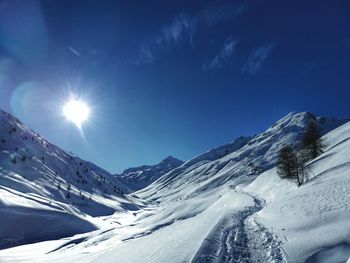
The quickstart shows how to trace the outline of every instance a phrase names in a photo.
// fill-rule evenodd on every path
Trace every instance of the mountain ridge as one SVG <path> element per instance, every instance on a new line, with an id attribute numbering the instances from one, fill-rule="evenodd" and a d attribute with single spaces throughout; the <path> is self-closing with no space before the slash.
<path id="1" fill-rule="evenodd" d="M 300 133 L 304 132 L 309 122 L 315 122 L 318 126 L 322 135 L 328 132 L 334 128 L 348 121 L 348 119 L 339 119 L 331 117 L 318 117 L 310 112 L 300 112 L 292 111 L 277 121 L 270 127 L 266 130 L 258 134 L 247 136 L 241 136 L 235 139 L 231 142 L 211 149 L 184 162 L 184 163 L 165 173 L 159 174 L 151 180 L 150 179 L 146 185 L 141 182 L 146 179 L 138 174 L 152 167 L 145 165 L 134 168 L 129 168 L 123 171 L 124 175 L 122 176 L 126 185 L 138 185 L 134 188 L 131 186 L 135 191 L 141 190 L 160 178 L 169 173 L 175 173 L 179 171 L 185 171 L 187 167 L 197 166 L 201 163 L 211 162 L 222 158 L 242 148 L 247 144 L 253 145 L 265 139 L 264 137 L 269 136 L 271 137 L 271 133 L 282 131 L 286 134 L 289 133 Z M 250 175 L 263 170 L 250 164 Z M 274 153 L 272 159 L 276 159 L 278 152 L 274 147 L 269 151 Z M 269 164 L 264 167 L 265 170 L 275 164 L 269 160 Z M 294 140 L 296 141 L 300 140 L 301 135 L 299 137 L 295 136 Z M 152 178 L 152 172 L 148 172 L 147 176 Z M 275 139 L 270 137 L 270 140 Z"/>
<path id="2" fill-rule="evenodd" d="M 256 135 L 249 137 L 240 137 L 232 142 L 241 140 L 242 142 L 236 150 L 223 155 L 216 155 L 215 149 L 220 149 L 221 153 L 225 150 L 220 146 L 195 157 L 185 163 L 181 166 L 169 172 L 144 189 L 140 190 L 140 195 L 144 198 L 158 198 L 162 199 L 166 196 L 171 196 L 173 192 L 178 192 L 184 185 L 189 183 L 193 184 L 193 193 L 184 193 L 184 196 L 191 196 L 197 192 L 201 192 L 202 188 L 211 189 L 222 186 L 233 178 L 244 175 L 242 178 L 251 175 L 257 175 L 273 167 L 276 163 L 279 151 L 284 145 L 289 144 L 294 145 L 300 143 L 303 134 L 310 121 L 316 122 L 320 130 L 322 135 L 343 124 L 349 120 L 338 119 L 330 117 L 317 117 L 308 112 L 291 112 L 276 122 L 264 131 Z M 232 144 L 225 144 L 230 148 Z M 169 192 L 165 189 L 171 189 Z"/>
<path id="3" fill-rule="evenodd" d="M 166 173 L 182 165 L 184 162 L 170 155 L 157 164 L 153 165 L 144 165 L 136 167 L 129 168 L 125 170 L 119 174 L 115 174 L 115 176 L 131 189 L 135 191 L 139 190 L 147 186 L 159 178 Z"/>

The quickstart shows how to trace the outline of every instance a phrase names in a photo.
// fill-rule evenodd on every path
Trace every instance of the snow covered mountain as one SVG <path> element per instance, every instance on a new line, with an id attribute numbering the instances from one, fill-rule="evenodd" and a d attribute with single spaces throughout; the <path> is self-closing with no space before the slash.
<path id="1" fill-rule="evenodd" d="M 288 114 L 265 131 L 257 135 L 239 138 L 228 144 L 211 150 L 188 161 L 168 172 L 143 189 L 127 195 L 95 194 L 100 197 L 98 204 L 121 207 L 118 212 L 104 216 L 75 213 L 70 212 L 77 218 L 93 224 L 96 230 L 48 241 L 0 250 L 0 262 L 7 262 L 56 262 L 122 262 L 126 263 L 143 262 L 292 262 L 345 262 L 350 256 L 350 226 L 349 222 L 350 184 L 350 121 L 324 117 L 318 117 L 306 112 Z M 322 133 L 327 146 L 324 154 L 306 164 L 311 171 L 307 182 L 299 187 L 293 182 L 279 178 L 275 166 L 279 149 L 287 144 L 298 145 L 306 127 L 311 122 L 316 122 Z M 12 209 L 22 201 L 10 198 L 1 201 L 2 213 L 7 214 L 6 206 Z M 2 150 L 1 156 L 7 156 L 7 166 L 11 166 L 9 150 Z M 73 207 L 62 198 L 61 202 L 68 207 Z M 27 201 L 26 205 L 32 210 L 35 206 Z M 2 185 L 0 199 L 5 196 Z M 59 226 L 57 229 L 65 230 L 67 226 Z M 10 192 L 11 188 L 7 186 L 6 191 Z M 18 155 L 16 166 L 20 161 Z M 31 198 L 39 198 L 33 194 Z"/>
<path id="2" fill-rule="evenodd" d="M 27 128 L 18 120 L 6 112 L 0 111 L 0 237 L 0 248 L 43 240 L 68 236 L 97 229 L 97 226 L 85 218 L 90 217 L 111 215 L 116 211 L 137 207 L 124 195 L 130 191 L 116 178 L 103 169 L 83 160 L 71 153 L 65 152 L 36 133 Z"/>
<path id="3" fill-rule="evenodd" d="M 241 137 L 229 144 L 213 149 L 186 162 L 181 166 L 171 171 L 139 193 L 143 198 L 162 199 L 173 196 L 174 198 L 178 198 L 178 193 L 182 192 L 182 199 L 190 198 L 200 193 L 220 187 L 239 177 L 239 180 L 235 180 L 236 183 L 246 180 L 251 181 L 250 176 L 255 176 L 275 166 L 280 148 L 288 144 L 291 145 L 299 144 L 309 122 L 316 122 L 322 134 L 325 134 L 335 128 L 347 121 L 328 117 L 316 117 L 312 114 L 307 112 L 292 112 L 274 124 L 267 130 L 257 135 L 249 137 Z"/>
<path id="4" fill-rule="evenodd" d="M 117 178 L 131 189 L 135 191 L 139 190 L 147 186 L 158 179 L 163 175 L 172 170 L 183 164 L 184 162 L 171 156 L 169 156 L 163 160 L 159 163 L 155 165 L 144 165 L 139 167 L 131 168 L 125 170 L 120 174 L 116 174 Z"/>

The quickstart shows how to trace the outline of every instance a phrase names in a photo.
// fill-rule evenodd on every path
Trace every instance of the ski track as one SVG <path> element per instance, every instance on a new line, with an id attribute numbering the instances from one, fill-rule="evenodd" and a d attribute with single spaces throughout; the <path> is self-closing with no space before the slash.
<path id="1" fill-rule="evenodd" d="M 262 225 L 254 221 L 252 216 L 263 208 L 265 201 L 249 194 L 254 200 L 256 206 L 248 207 L 243 210 L 224 215 L 217 224 L 211 231 L 205 239 L 191 261 L 193 263 L 222 263 L 240 263 L 263 262 L 287 262 L 285 256 L 284 252 L 281 247 L 281 242 L 274 233 Z"/>

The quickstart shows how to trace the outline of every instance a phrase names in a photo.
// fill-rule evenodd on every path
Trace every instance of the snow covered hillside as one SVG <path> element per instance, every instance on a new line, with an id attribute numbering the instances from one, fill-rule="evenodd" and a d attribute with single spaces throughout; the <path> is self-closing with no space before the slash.
<path id="1" fill-rule="evenodd" d="M 0 111 L 0 229 L 0 248 L 8 247 L 21 244 L 68 236 L 97 229 L 97 225 L 86 219 L 90 217 L 111 215 L 116 211 L 137 207 L 124 196 L 129 190 L 116 178 L 104 170 L 96 166 L 60 149 L 26 127 L 10 114 Z"/>
<path id="2" fill-rule="evenodd" d="M 242 190 L 265 200 L 266 204 L 262 210 L 252 216 L 248 222 L 254 226 L 263 225 L 269 228 L 278 237 L 289 262 L 344 262 L 350 259 L 350 143 L 350 122 L 330 132 L 324 137 L 328 147 L 321 156 L 309 162 L 308 166 L 311 170 L 308 182 L 298 188 L 295 183 L 280 179 L 274 168 L 262 174 L 251 184 Z"/>
<path id="3" fill-rule="evenodd" d="M 100 204 L 121 205 L 118 212 L 108 215 L 92 217 L 86 213 L 82 215 L 73 211 L 69 213 L 77 218 L 93 224 L 96 230 L 47 241 L 0 250 L 0 262 L 121 262 L 125 263 L 144 262 L 246 262 L 346 262 L 350 256 L 350 225 L 349 221 L 350 187 L 350 121 L 316 117 L 309 113 L 290 113 L 264 132 L 255 136 L 239 138 L 231 143 L 211 150 L 188 161 L 165 174 L 144 189 L 125 195 L 100 194 Z M 276 172 L 275 166 L 280 148 L 287 144 L 298 144 L 309 122 L 316 122 L 321 130 L 327 145 L 326 151 L 320 156 L 306 164 L 311 170 L 308 182 L 299 187 L 294 182 L 280 179 Z M 5 195 L 1 193 L 2 213 L 6 213 L 6 208 L 16 207 L 20 201 L 5 197 L 6 203 L 2 200 Z M 63 199 L 57 203 L 79 209 Z M 1 155 L 8 157 L 12 156 L 4 150 Z M 128 199 L 139 204 L 138 209 Z M 44 188 L 53 191 L 48 185 Z M 67 227 L 62 225 L 61 231 Z M 11 192 L 10 186 L 6 191 Z M 28 203 L 27 207 L 34 207 Z"/>
<path id="4" fill-rule="evenodd" d="M 158 179 L 163 175 L 172 170 L 183 164 L 184 162 L 171 156 L 169 156 L 163 160 L 159 163 L 155 165 L 144 165 L 139 167 L 131 168 L 125 170 L 120 174 L 116 174 L 117 178 L 126 185 L 131 189 L 135 191 L 144 188 L 152 183 Z"/>
<path id="5" fill-rule="evenodd" d="M 231 143 L 211 150 L 188 161 L 181 166 L 165 175 L 148 187 L 137 194 L 144 198 L 150 198 L 151 200 L 169 198 L 174 199 L 178 198 L 187 199 L 202 193 L 222 186 L 228 183 L 236 184 L 239 181 L 246 180 L 250 181 L 252 176 L 256 176 L 273 167 L 276 163 L 279 151 L 285 144 L 298 144 L 309 122 L 316 122 L 323 135 L 347 121 L 326 117 L 316 117 L 310 113 L 305 112 L 297 113 L 293 112 L 278 121 L 271 127 L 264 132 L 254 136 L 248 137 L 240 137 Z M 240 179 L 231 182 L 235 177 Z"/>

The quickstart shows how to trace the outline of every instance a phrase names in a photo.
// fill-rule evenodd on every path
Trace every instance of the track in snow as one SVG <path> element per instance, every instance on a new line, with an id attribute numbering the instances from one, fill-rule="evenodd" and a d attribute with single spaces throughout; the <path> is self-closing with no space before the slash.
<path id="1" fill-rule="evenodd" d="M 252 196 L 254 198 L 255 206 L 249 207 L 242 211 L 226 214 L 210 232 L 193 258 L 191 263 L 200 263 L 204 262 L 217 263 L 236 263 L 265 262 L 286 262 L 284 255 L 280 247 L 281 243 L 274 234 L 264 227 L 253 220 L 251 216 L 263 208 L 262 201 Z"/>

